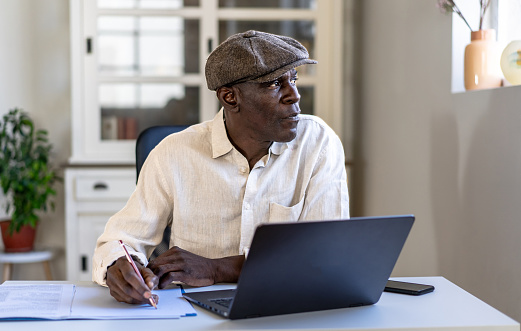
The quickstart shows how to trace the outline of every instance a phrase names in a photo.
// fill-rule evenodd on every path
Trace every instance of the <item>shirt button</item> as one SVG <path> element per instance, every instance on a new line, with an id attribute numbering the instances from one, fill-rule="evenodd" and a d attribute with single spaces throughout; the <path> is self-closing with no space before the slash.
<path id="1" fill-rule="evenodd" d="M 245 207 L 246 210 L 249 210 L 250 208 L 250 204 L 249 203 L 245 203 L 244 207 Z"/>
<path id="2" fill-rule="evenodd" d="M 247 171 L 246 167 L 240 167 L 240 169 L 239 169 L 242 174 L 243 172 L 243 174 L 247 172 Z"/>

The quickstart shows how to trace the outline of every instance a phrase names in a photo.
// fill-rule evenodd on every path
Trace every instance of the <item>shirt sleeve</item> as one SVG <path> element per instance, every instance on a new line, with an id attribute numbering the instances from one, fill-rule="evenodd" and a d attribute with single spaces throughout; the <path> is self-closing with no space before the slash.
<path id="1" fill-rule="evenodd" d="M 145 162 L 141 170 L 137 186 L 124 208 L 109 219 L 102 235 L 98 238 L 93 257 L 93 268 L 92 277 L 93 281 L 101 285 L 106 285 L 106 269 L 120 257 L 125 255 L 117 240 L 121 240 L 125 243 L 130 254 L 138 258 L 143 265 L 147 265 L 149 257 L 156 246 L 161 242 L 164 230 L 168 226 L 172 216 L 172 201 L 167 181 L 160 166 L 159 153 L 151 153 Z"/>

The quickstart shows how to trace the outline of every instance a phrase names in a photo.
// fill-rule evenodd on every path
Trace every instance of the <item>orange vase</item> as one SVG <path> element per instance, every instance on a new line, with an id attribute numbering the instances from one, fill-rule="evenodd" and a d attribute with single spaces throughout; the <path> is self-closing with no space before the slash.
<path id="1" fill-rule="evenodd" d="M 471 31 L 471 43 L 467 45 L 465 49 L 464 76 L 465 86 L 466 90 L 472 90 L 485 89 L 499 87 L 502 85 L 502 77 L 500 65 L 500 51 L 497 44 L 495 30 L 491 29 L 487 30 Z"/>

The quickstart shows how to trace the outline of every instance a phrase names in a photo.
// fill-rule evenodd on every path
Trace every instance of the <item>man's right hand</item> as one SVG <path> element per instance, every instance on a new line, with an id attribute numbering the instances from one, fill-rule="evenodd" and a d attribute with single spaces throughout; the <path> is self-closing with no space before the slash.
<path id="1" fill-rule="evenodd" d="M 145 267 L 138 261 L 134 260 L 145 282 L 143 283 L 130 264 L 127 260 L 125 256 L 119 258 L 116 262 L 107 269 L 107 274 L 106 283 L 110 290 L 110 294 L 118 301 L 133 304 L 148 304 L 151 296 L 157 304 L 158 301 L 158 296 L 150 292 L 157 287 L 159 279 L 151 270 Z"/>

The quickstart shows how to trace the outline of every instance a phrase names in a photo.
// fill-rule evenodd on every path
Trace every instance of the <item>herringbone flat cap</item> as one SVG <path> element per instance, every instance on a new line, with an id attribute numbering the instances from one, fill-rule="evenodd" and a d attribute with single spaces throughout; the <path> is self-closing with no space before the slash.
<path id="1" fill-rule="evenodd" d="M 246 32 L 232 35 L 217 47 L 209 56 L 206 62 L 205 73 L 208 89 L 213 90 L 225 85 L 230 85 L 246 81 L 267 82 L 274 80 L 290 70 L 304 64 L 314 64 L 318 62 L 310 59 L 307 49 L 295 39 L 287 37 L 251 30 Z"/>

